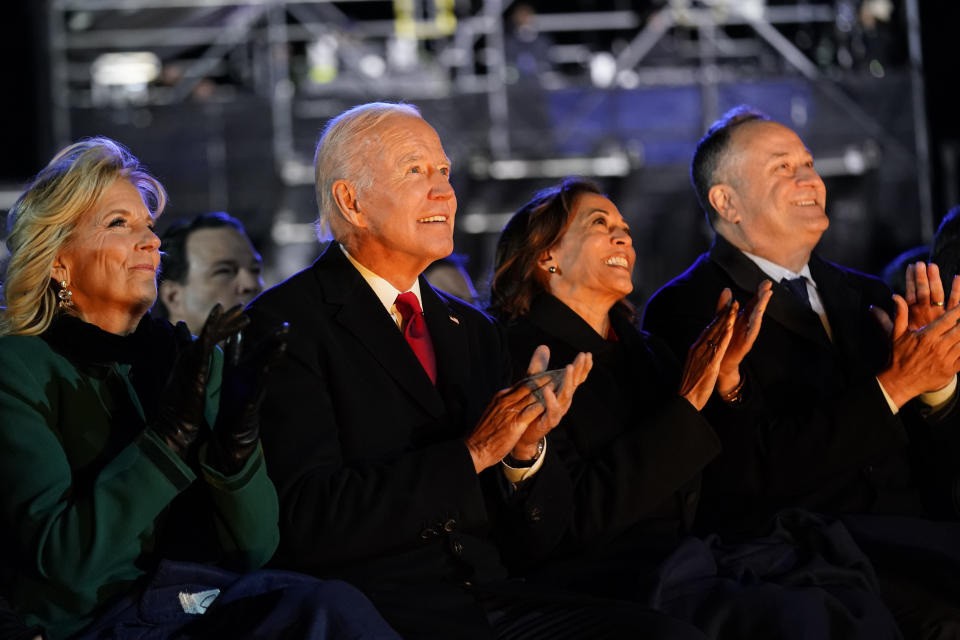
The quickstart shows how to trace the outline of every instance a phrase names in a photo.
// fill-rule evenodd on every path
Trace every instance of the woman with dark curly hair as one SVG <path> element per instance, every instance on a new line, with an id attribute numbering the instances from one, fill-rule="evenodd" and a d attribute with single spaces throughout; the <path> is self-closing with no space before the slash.
<path id="1" fill-rule="evenodd" d="M 857 547 L 814 514 L 788 514 L 773 524 L 768 538 L 732 544 L 689 536 L 701 490 L 701 472 L 721 450 L 720 442 L 706 417 L 712 411 L 738 411 L 751 402 L 750 381 L 741 377 L 739 364 L 755 340 L 771 290 L 766 281 L 742 311 L 728 289 L 718 293 L 717 315 L 691 347 L 681 367 L 661 341 L 637 328 L 626 296 L 631 292 L 635 255 L 629 227 L 615 204 L 588 180 L 571 178 L 538 193 L 511 218 L 498 241 L 490 309 L 506 324 L 513 357 L 522 363 L 539 343 L 549 346 L 551 360 L 562 364 L 574 352 L 592 352 L 595 367 L 578 390 L 568 413 L 550 435 L 550 448 L 563 459 L 569 475 L 569 495 L 554 498 L 574 504 L 573 515 L 561 541 L 544 541 L 544 556 L 512 559 L 515 569 L 527 577 L 610 597 L 636 599 L 656 609 L 691 622 L 714 638 L 866 638 L 899 637 L 895 626 L 876 593 L 871 570 Z"/>

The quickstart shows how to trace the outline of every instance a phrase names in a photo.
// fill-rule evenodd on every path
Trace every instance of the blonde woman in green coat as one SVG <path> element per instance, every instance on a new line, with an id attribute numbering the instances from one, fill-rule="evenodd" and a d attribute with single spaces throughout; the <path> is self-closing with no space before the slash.
<path id="1" fill-rule="evenodd" d="M 51 638 L 106 633 L 124 637 L 117 629 L 150 627 L 159 635 L 241 637 L 256 626 L 235 607 L 222 616 L 210 615 L 236 581 L 243 583 L 238 598 L 260 594 L 277 584 L 275 579 L 244 579 L 211 566 L 243 571 L 259 568 L 272 556 L 278 541 L 276 492 L 268 477 L 259 444 L 258 381 L 270 353 L 282 349 L 282 331 L 255 357 L 237 361 L 223 372 L 223 355 L 216 344 L 238 333 L 248 320 L 239 307 L 225 312 L 215 307 L 197 338 L 147 314 L 155 299 L 160 242 L 152 228 L 167 199 L 163 188 L 121 144 L 95 137 L 65 148 L 43 169 L 10 211 L 7 266 L 0 326 L 0 506 L 5 591 L 15 609 L 30 624 L 43 625 Z M 319 582 L 304 577 L 299 587 L 315 588 Z M 204 631 L 184 632 L 181 625 L 202 626 Z M 207 563 L 170 564 L 171 560 Z"/>

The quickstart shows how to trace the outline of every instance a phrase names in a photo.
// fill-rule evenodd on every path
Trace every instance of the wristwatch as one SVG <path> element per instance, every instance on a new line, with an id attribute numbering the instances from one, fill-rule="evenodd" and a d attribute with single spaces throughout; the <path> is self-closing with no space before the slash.
<path id="1" fill-rule="evenodd" d="M 546 437 L 544 436 L 537 442 L 537 449 L 534 457 L 528 460 L 519 460 L 508 454 L 502 459 L 502 463 L 506 466 L 512 468 L 528 468 L 533 466 L 541 456 L 545 448 Z"/>

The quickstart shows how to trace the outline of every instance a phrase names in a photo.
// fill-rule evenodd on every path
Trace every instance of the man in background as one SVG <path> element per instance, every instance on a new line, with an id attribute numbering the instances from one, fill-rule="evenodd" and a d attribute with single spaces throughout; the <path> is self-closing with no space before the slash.
<path id="1" fill-rule="evenodd" d="M 198 334 L 211 309 L 219 302 L 226 310 L 238 304 L 246 305 L 263 290 L 262 259 L 252 244 L 239 220 L 223 212 L 203 214 L 178 222 L 166 230 L 161 237 L 161 266 L 158 299 L 172 324 L 183 320 L 194 335 Z"/>

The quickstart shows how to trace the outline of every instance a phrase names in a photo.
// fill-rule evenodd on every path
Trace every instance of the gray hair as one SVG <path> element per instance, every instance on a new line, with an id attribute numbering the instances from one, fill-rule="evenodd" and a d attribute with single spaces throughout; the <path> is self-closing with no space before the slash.
<path id="1" fill-rule="evenodd" d="M 719 175 L 727 158 L 733 131 L 739 127 L 750 122 L 769 121 L 770 117 L 766 114 L 747 105 L 740 105 L 731 109 L 712 124 L 697 146 L 691 162 L 690 175 L 694 190 L 712 228 L 713 228 L 719 215 L 709 200 L 710 189 L 724 179 Z"/>
<path id="2" fill-rule="evenodd" d="M 341 216 L 332 194 L 333 184 L 339 180 L 350 180 L 360 192 L 372 186 L 373 177 L 364 158 L 366 152 L 378 142 L 379 137 L 369 133 L 389 117 L 399 114 L 423 118 L 419 110 L 415 105 L 403 103 L 374 102 L 355 106 L 330 120 L 325 127 L 318 142 L 314 158 L 316 194 L 319 211 L 316 226 L 318 238 L 322 241 L 333 238 L 341 241 L 345 231 L 340 225 Z"/>

